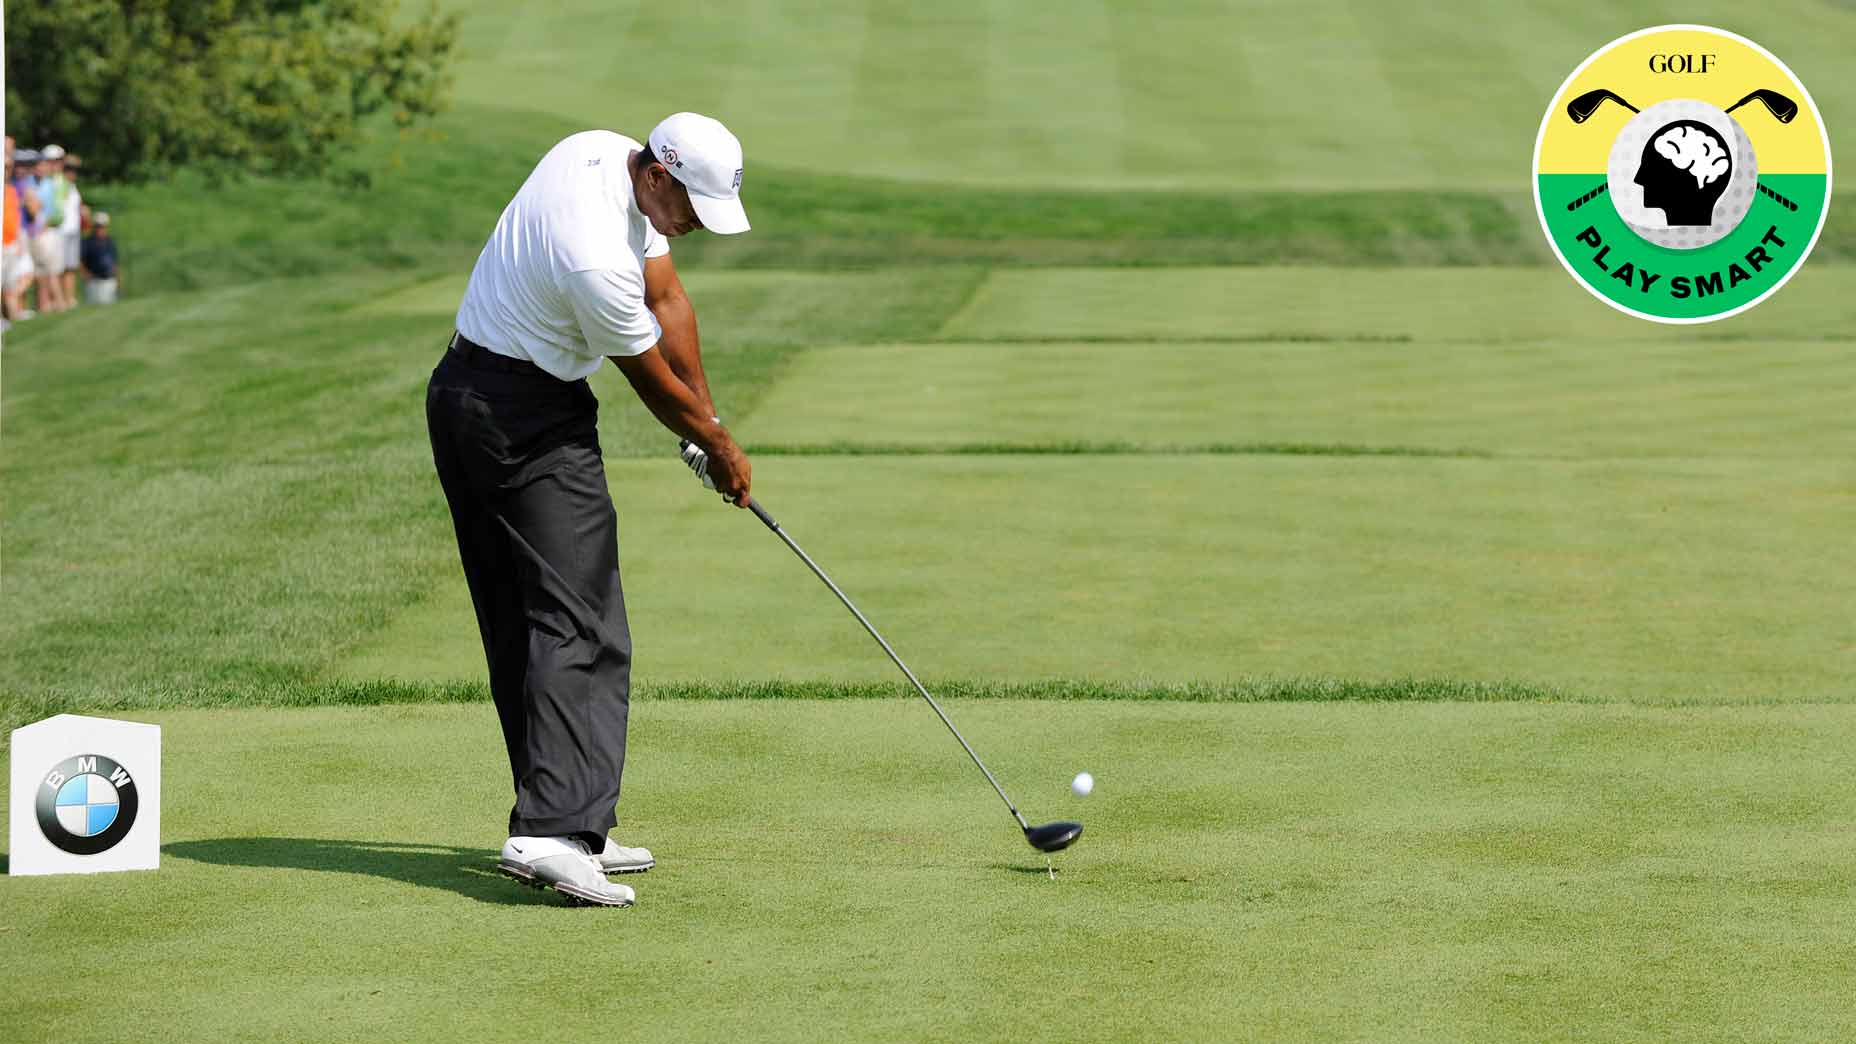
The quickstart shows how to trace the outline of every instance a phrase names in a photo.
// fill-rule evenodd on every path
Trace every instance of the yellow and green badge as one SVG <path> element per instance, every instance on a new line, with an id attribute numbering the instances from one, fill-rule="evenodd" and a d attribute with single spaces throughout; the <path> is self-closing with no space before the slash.
<path id="1" fill-rule="evenodd" d="M 1829 206 L 1831 161 L 1828 139 L 1810 93 L 1781 61 L 1758 44 L 1725 30 L 1695 25 L 1671 25 L 1642 30 L 1611 42 L 1586 59 L 1562 85 L 1542 121 L 1535 150 L 1535 201 L 1543 229 L 1565 268 L 1595 296 L 1624 312 L 1662 323 L 1700 323 L 1735 315 L 1767 299 L 1801 266 L 1821 231 Z"/>

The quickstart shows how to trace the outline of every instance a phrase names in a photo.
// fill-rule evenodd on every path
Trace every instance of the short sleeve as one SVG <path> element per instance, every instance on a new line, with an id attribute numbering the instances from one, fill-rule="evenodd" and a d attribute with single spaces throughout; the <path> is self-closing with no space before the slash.
<path id="1" fill-rule="evenodd" d="M 647 239 L 643 255 L 646 259 L 661 256 L 669 253 L 670 248 L 668 238 L 659 233 L 646 221 Z"/>
<path id="2" fill-rule="evenodd" d="M 656 345 L 661 337 L 661 328 L 645 302 L 642 274 L 622 269 L 594 269 L 570 273 L 562 278 L 561 289 L 571 303 L 590 353 L 603 356 L 631 356 L 641 354 Z"/>

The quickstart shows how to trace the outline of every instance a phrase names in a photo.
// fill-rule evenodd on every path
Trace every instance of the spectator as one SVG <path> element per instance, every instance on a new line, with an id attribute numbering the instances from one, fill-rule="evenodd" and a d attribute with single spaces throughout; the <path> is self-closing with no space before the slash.
<path id="1" fill-rule="evenodd" d="M 20 237 L 20 213 L 18 193 L 13 185 L 13 139 L 8 135 L 5 140 L 5 169 L 4 206 L 0 216 L 3 221 L 3 233 L 0 242 L 4 249 L 3 259 L 0 263 L 0 330 L 7 329 L 12 321 L 20 316 L 21 303 L 16 292 L 17 252 L 23 249 Z"/>
<path id="2" fill-rule="evenodd" d="M 63 220 L 62 204 L 67 186 L 62 175 L 63 149 L 54 145 L 37 154 L 36 173 L 33 184 L 38 203 L 37 219 L 27 232 L 35 271 L 39 311 L 49 313 L 61 311 L 68 307 L 63 298 L 62 276 L 64 257 L 62 235 L 58 230 Z"/>
<path id="3" fill-rule="evenodd" d="M 117 298 L 120 288 L 120 272 L 116 245 L 110 234 L 110 215 L 106 212 L 98 211 L 93 214 L 90 234 L 85 238 L 80 251 L 80 261 L 85 283 L 85 296 L 89 302 L 100 304 L 113 303 Z"/>
<path id="4" fill-rule="evenodd" d="M 67 307 L 76 307 L 79 303 L 77 288 L 82 232 L 82 212 L 84 208 L 78 186 L 81 161 L 75 154 L 64 154 L 62 162 L 64 179 L 67 185 L 62 214 L 62 223 L 58 226 L 63 254 L 62 295 Z"/>
<path id="5" fill-rule="evenodd" d="M 28 150 L 12 150 L 7 153 L 7 197 L 16 204 L 15 215 L 18 222 L 15 241 L 6 256 L 5 271 L 1 274 L 10 298 L 7 304 L 15 309 L 9 319 L 32 319 L 37 313 L 24 307 L 24 295 L 32 284 L 35 272 L 30 249 L 29 231 L 38 209 L 37 198 L 32 190 L 27 161 L 36 163 L 36 154 Z"/>

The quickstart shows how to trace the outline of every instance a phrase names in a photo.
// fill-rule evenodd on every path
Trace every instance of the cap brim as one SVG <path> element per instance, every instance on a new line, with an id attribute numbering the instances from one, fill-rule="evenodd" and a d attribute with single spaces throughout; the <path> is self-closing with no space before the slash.
<path id="1" fill-rule="evenodd" d="M 731 199 L 708 197 L 690 191 L 689 196 L 693 207 L 704 228 L 717 234 L 730 235 L 747 231 L 751 228 L 744 208 L 738 197 Z"/>

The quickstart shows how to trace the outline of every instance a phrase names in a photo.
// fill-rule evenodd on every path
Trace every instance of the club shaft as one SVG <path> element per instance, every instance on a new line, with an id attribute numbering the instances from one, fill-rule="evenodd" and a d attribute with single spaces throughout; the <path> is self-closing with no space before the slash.
<path id="1" fill-rule="evenodd" d="M 907 678 L 919 694 L 923 697 L 987 779 L 1023 830 L 1030 831 L 1029 825 L 971 745 L 964 738 L 944 710 L 882 635 L 844 592 L 756 500 L 749 498 L 746 504 L 760 520 L 794 552 L 849 610 Z"/>
<path id="2" fill-rule="evenodd" d="M 1608 183 L 1601 183 L 1586 193 L 1567 203 L 1567 211 L 1575 211 L 1608 191 Z"/>

